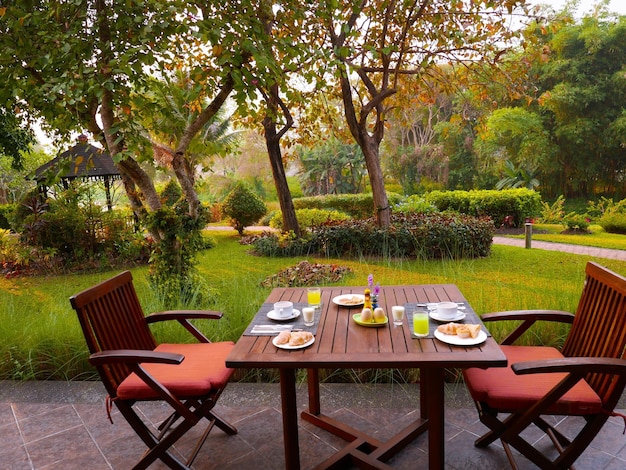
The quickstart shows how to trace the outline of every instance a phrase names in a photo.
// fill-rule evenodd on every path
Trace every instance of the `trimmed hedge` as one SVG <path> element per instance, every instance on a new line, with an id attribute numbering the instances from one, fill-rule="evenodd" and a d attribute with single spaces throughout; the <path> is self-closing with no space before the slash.
<path id="1" fill-rule="evenodd" d="M 463 214 L 447 213 L 443 214 L 413 214 L 409 215 L 393 214 L 391 226 L 382 228 L 376 225 L 374 218 L 326 223 L 313 227 L 311 237 L 307 239 L 290 239 L 284 235 L 266 234 L 258 238 L 252 243 L 256 253 L 267 256 L 293 256 L 319 253 L 330 257 L 357 256 L 377 256 L 431 259 L 454 258 L 473 258 L 486 256 L 490 253 L 495 227 L 492 220 L 487 217 L 478 218 Z"/>
<path id="2" fill-rule="evenodd" d="M 542 201 L 540 193 L 524 188 L 505 190 L 435 191 L 425 194 L 426 201 L 432 203 L 441 211 L 454 211 L 478 217 L 488 216 L 492 218 L 496 227 L 501 226 L 506 217 L 512 216 L 514 227 L 521 227 L 527 219 L 533 219 L 541 214 L 542 206 Z"/>
<path id="3" fill-rule="evenodd" d="M 297 198 L 293 199 L 295 209 L 320 209 L 340 211 L 347 214 L 356 219 L 366 219 L 375 216 L 375 212 L 373 198 L 373 194 L 350 194 L 328 195 L 317 196 Z M 388 200 L 390 207 L 400 202 L 404 197 L 396 193 L 387 193 Z"/>
<path id="4" fill-rule="evenodd" d="M 298 223 L 301 230 L 310 230 L 313 226 L 321 224 L 325 222 L 334 221 L 349 220 L 350 216 L 342 212 L 330 210 L 316 209 L 297 209 L 295 212 Z M 269 221 L 269 226 L 276 229 L 282 230 L 283 226 L 283 219 L 281 211 L 276 211 Z"/>

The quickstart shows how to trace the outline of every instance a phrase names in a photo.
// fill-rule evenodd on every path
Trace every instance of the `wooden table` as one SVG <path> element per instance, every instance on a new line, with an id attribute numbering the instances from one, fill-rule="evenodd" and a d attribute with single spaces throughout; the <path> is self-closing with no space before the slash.
<path id="1" fill-rule="evenodd" d="M 506 366 L 506 357 L 491 336 L 482 345 L 470 347 L 451 346 L 433 338 L 419 339 L 412 337 L 406 315 L 403 327 L 393 327 L 391 316 L 391 306 L 396 305 L 445 301 L 464 302 L 465 298 L 454 284 L 436 285 L 385 286 L 381 288 L 380 303 L 390 317 L 389 325 L 378 328 L 370 328 L 357 325 L 352 319 L 353 313 L 360 313 L 360 309 L 341 307 L 331 301 L 337 295 L 363 292 L 363 287 L 334 287 L 322 288 L 321 315 L 315 342 L 306 349 L 288 351 L 276 348 L 271 342 L 272 336 L 242 336 L 227 359 L 227 366 L 237 368 L 279 368 L 286 469 L 300 469 L 295 370 L 301 368 L 307 369 L 308 377 L 309 407 L 301 417 L 349 441 L 346 447 L 322 464 L 319 468 L 328 468 L 348 460 L 362 468 L 390 468 L 385 462 L 419 435 L 428 430 L 429 436 L 429 469 L 440 469 L 444 467 L 444 368 L 457 368 Z M 319 368 L 420 368 L 420 417 L 402 430 L 393 438 L 383 443 L 323 414 L 321 410 L 318 375 Z M 270 294 L 266 302 L 272 303 L 281 300 L 289 300 L 295 303 L 306 303 L 306 288 L 276 288 Z"/>

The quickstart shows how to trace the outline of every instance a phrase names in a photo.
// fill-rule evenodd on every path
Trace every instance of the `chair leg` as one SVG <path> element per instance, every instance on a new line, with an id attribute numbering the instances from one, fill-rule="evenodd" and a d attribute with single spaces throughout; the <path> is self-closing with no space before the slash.
<path id="1" fill-rule="evenodd" d="M 186 432 L 194 425 L 192 424 L 183 422 L 175 429 L 176 433 L 171 433 L 164 439 L 160 439 L 145 423 L 136 413 L 131 404 L 120 402 L 116 402 L 117 407 L 131 427 L 145 444 L 149 448 L 141 459 L 133 468 L 133 470 L 145 470 L 157 459 L 163 461 L 169 468 L 177 470 L 189 470 L 189 467 L 169 451 L 170 447 Z"/>
<path id="2" fill-rule="evenodd" d="M 505 419 L 504 421 L 500 421 L 497 417 L 498 413 L 494 411 L 485 404 L 476 402 L 475 404 L 478 411 L 480 421 L 490 430 L 477 439 L 474 444 L 477 447 L 484 448 L 499 439 L 502 433 L 505 429 L 505 424 L 509 418 Z"/>
<path id="3" fill-rule="evenodd" d="M 236 428 L 213 412 L 212 411 L 207 414 L 215 421 L 215 425 L 224 432 L 229 435 L 234 435 L 238 432 Z"/>

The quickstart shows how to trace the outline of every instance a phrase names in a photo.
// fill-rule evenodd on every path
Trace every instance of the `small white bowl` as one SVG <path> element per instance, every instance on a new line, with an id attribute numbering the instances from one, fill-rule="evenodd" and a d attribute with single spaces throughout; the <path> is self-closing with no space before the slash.
<path id="1" fill-rule="evenodd" d="M 455 317 L 457 313 L 457 304 L 453 302 L 441 302 L 437 304 L 437 312 L 439 316 L 443 319 L 450 319 Z"/>

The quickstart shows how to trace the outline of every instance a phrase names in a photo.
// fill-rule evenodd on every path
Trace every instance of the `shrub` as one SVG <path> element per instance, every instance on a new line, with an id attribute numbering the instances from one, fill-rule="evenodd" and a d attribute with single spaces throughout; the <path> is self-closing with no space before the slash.
<path id="1" fill-rule="evenodd" d="M 542 202 L 542 209 L 541 214 L 539 219 L 541 223 L 548 224 L 558 224 L 562 222 L 564 217 L 564 206 L 565 200 L 563 195 L 560 195 L 554 203 L 550 205 L 550 204 L 546 202 Z"/>
<path id="2" fill-rule="evenodd" d="M 601 217 L 598 221 L 598 223 L 606 232 L 620 234 L 626 234 L 626 214 L 616 213 L 607 213 Z"/>
<path id="3" fill-rule="evenodd" d="M 318 209 L 296 209 L 296 217 L 301 230 L 308 230 L 312 227 L 326 222 L 347 220 L 351 217 L 344 213 L 338 211 Z M 269 226 L 273 228 L 281 230 L 283 221 L 282 212 L 276 210 L 269 222 Z"/>
<path id="4" fill-rule="evenodd" d="M 438 212 L 437 207 L 422 196 L 418 195 L 411 195 L 402 201 L 398 203 L 393 206 L 393 211 L 396 212 L 405 214 L 418 213 L 431 213 Z"/>
<path id="5" fill-rule="evenodd" d="M 583 232 L 588 232 L 588 230 L 590 223 L 586 216 L 572 212 L 564 216 L 563 223 L 568 230 Z"/>
<path id="6" fill-rule="evenodd" d="M 239 181 L 226 197 L 222 204 L 222 211 L 223 215 L 229 218 L 240 235 L 243 235 L 244 228 L 258 221 L 267 211 L 267 207 L 260 197 L 255 193 L 251 189 L 245 182 Z"/>
<path id="7" fill-rule="evenodd" d="M 266 232 L 261 235 L 254 238 L 251 243 L 253 247 L 254 252 L 262 256 L 273 257 L 287 257 L 304 256 L 312 254 L 316 252 L 315 245 L 309 237 L 296 237 L 292 230 L 290 232 L 279 234 Z"/>
<path id="8" fill-rule="evenodd" d="M 382 256 L 433 259 L 442 258 L 471 258 L 489 255 L 495 228 L 490 218 L 477 218 L 462 214 L 447 213 L 443 214 L 413 214 L 409 215 L 393 214 L 390 227 L 377 227 L 374 218 L 325 223 L 312 229 L 311 239 L 300 239 L 272 234 L 264 234 L 253 242 L 255 252 L 268 256 L 294 256 L 315 253 L 320 253 L 330 257 L 353 256 Z"/>
<path id="9" fill-rule="evenodd" d="M 425 199 L 436 206 L 441 212 L 450 210 L 478 217 L 488 216 L 492 218 L 497 227 L 501 226 L 506 218 L 513 217 L 513 226 L 520 227 L 527 220 L 538 216 L 541 209 L 541 195 L 533 190 L 520 188 L 499 191 L 493 190 L 461 191 L 434 191 L 425 195 Z"/>
<path id="10" fill-rule="evenodd" d="M 0 206 L 0 229 L 11 229 L 11 220 L 13 219 L 13 215 L 16 210 L 16 204 L 4 204 Z"/>
<path id="11" fill-rule="evenodd" d="M 376 215 L 373 200 L 373 196 L 370 192 L 369 194 L 346 194 L 317 196 L 298 198 L 293 200 L 295 209 L 322 209 L 338 211 L 347 214 L 356 219 L 366 219 Z M 402 200 L 402 196 L 395 193 L 387 193 L 389 204 L 392 207 Z"/>
<path id="12" fill-rule="evenodd" d="M 397 214 L 393 216 L 391 226 L 384 228 L 378 227 L 373 219 L 327 224 L 313 229 L 314 241 L 320 251 L 330 256 L 355 255 L 369 255 L 433 259 L 448 258 L 473 258 L 489 255 L 495 228 L 493 222 L 487 217 L 477 218 L 463 214 L 443 213 L 441 214 L 415 214 L 407 215 Z"/>
<path id="13" fill-rule="evenodd" d="M 167 184 L 164 188 L 159 195 L 162 203 L 170 207 L 174 206 L 178 202 L 182 196 L 182 190 L 180 186 L 176 181 L 172 179 Z"/>

